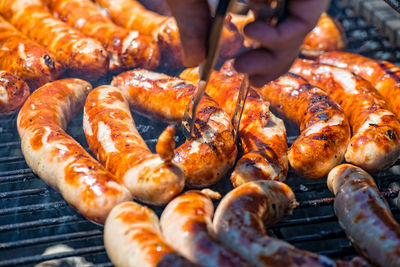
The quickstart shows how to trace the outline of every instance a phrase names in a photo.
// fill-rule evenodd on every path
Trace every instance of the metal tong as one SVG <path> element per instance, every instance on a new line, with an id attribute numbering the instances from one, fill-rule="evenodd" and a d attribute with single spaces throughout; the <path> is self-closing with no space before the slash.
<path id="1" fill-rule="evenodd" d="M 232 4 L 235 0 L 220 0 L 216 10 L 214 19 L 209 32 L 207 50 L 207 55 L 205 60 L 199 67 L 199 74 L 200 80 L 196 89 L 188 105 L 183 117 L 182 124 L 182 129 L 183 133 L 187 139 L 190 139 L 192 136 L 196 115 L 196 111 L 199 103 L 204 94 L 209 79 L 214 67 L 219 50 L 221 33 L 225 22 L 225 17 Z"/>
<path id="2" fill-rule="evenodd" d="M 285 14 L 286 2 L 285 0 L 272 0 L 267 4 L 256 4 L 250 3 L 249 6 L 253 10 L 256 20 L 261 20 L 269 23 L 272 25 L 276 25 L 279 21 L 283 20 Z M 236 139 L 238 135 L 240 123 L 242 115 L 246 101 L 248 93 L 249 85 L 248 75 L 244 73 L 244 75 L 239 92 L 235 111 L 232 118 L 232 122 L 234 130 L 235 138 Z M 256 44 L 251 48 L 255 48 L 260 45 Z"/>

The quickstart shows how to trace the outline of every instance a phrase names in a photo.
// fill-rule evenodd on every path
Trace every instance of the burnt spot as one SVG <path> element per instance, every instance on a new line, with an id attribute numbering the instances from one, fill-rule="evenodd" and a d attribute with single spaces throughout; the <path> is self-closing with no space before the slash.
<path id="1" fill-rule="evenodd" d="M 320 134 L 322 135 L 317 135 L 312 137 L 312 139 L 317 140 L 322 140 L 326 141 L 328 140 L 328 136 L 324 134 Z"/>
<path id="2" fill-rule="evenodd" d="M 393 130 L 392 129 L 388 129 L 390 130 L 387 130 L 387 135 L 388 133 L 389 138 L 394 139 L 396 139 L 396 137 Z"/>
<path id="3" fill-rule="evenodd" d="M 54 69 L 55 68 L 55 64 L 54 60 L 48 55 L 46 53 L 43 57 L 45 63 L 50 69 Z"/>
<path id="4" fill-rule="evenodd" d="M 320 113 L 322 114 L 318 114 L 317 117 L 322 120 L 327 120 L 328 116 L 328 114 L 326 113 Z"/>
<path id="5" fill-rule="evenodd" d="M 373 123 L 369 123 L 369 126 L 378 127 L 378 125 Z"/>
<path id="6" fill-rule="evenodd" d="M 319 95 L 312 97 L 310 100 L 310 102 L 314 104 L 320 102 L 328 102 L 330 100 L 328 96 L 324 95 Z"/>
<path id="7" fill-rule="evenodd" d="M 308 112 L 312 114 L 314 114 L 318 112 L 324 111 L 327 110 L 323 107 L 319 105 L 314 105 L 312 106 L 311 106 L 307 112 Z"/>

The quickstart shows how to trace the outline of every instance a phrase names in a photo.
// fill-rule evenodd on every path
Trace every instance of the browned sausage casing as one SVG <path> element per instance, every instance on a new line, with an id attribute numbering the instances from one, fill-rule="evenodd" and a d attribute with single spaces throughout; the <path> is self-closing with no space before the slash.
<path id="1" fill-rule="evenodd" d="M 235 161 L 237 153 L 237 149 L 234 138 L 233 131 L 229 116 L 223 111 L 213 99 L 206 95 L 202 99 L 198 108 L 194 131 L 194 137 L 176 149 L 176 154 L 174 159 L 184 171 L 187 184 L 194 187 L 203 187 L 213 184 L 226 174 L 233 165 Z M 193 93 L 196 88 L 194 84 L 184 80 L 168 76 L 164 74 L 143 70 L 127 71 L 113 78 L 112 85 L 117 87 L 121 90 L 133 109 L 153 118 L 159 119 L 170 122 L 180 122 Z"/>
<path id="2" fill-rule="evenodd" d="M 249 88 L 249 90 L 240 125 L 239 134 L 244 155 L 239 159 L 231 176 L 231 181 L 235 187 L 247 182 L 257 180 L 284 180 L 287 174 L 288 166 L 286 134 L 286 130 L 283 122 L 269 111 L 269 104 L 262 99 L 256 90 Z M 208 83 L 206 91 L 224 110 L 231 118 L 234 113 L 236 106 L 238 94 L 243 78 L 243 76 L 233 70 L 232 62 L 227 62 L 218 73 L 216 70 L 212 74 Z M 197 83 L 199 79 L 198 72 L 198 68 L 184 70 L 180 77 Z"/>
<path id="3" fill-rule="evenodd" d="M 125 28 L 138 31 L 142 34 L 152 36 L 159 44 L 162 55 L 165 60 L 175 67 L 179 67 L 183 65 L 183 53 L 179 35 L 178 27 L 174 18 L 169 16 L 164 16 L 146 9 L 136 0 L 95 0 L 98 3 L 106 9 L 115 23 Z M 223 58 L 229 58 L 234 56 L 242 46 L 243 43 L 243 39 L 235 26 L 228 19 L 226 22 L 221 35 L 221 41 L 220 56 Z"/>
<path id="4" fill-rule="evenodd" d="M 120 179 L 129 190 L 135 198 L 143 202 L 153 204 L 164 204 L 168 202 L 176 195 L 181 192 L 184 186 L 184 176 L 183 171 L 171 160 L 174 156 L 175 141 L 174 136 L 175 131 L 173 127 L 168 127 L 160 137 L 156 147 L 157 154 L 151 153 L 146 144 L 136 129 L 134 121 L 130 113 L 129 105 L 119 89 L 112 86 L 100 86 L 91 92 L 88 96 L 85 105 L 83 119 L 83 126 L 87 142 L 92 152 L 109 171 Z"/>
<path id="5" fill-rule="evenodd" d="M 336 167 L 329 173 L 327 183 L 331 192 L 335 194 L 334 207 L 335 212 L 341 226 L 345 231 L 348 237 L 358 251 L 376 265 L 384 267 L 400 266 L 400 226 L 393 217 L 386 201 L 380 194 L 378 189 L 372 177 L 366 172 L 360 168 L 349 164 L 343 164 Z"/>
<path id="6" fill-rule="evenodd" d="M 81 33 L 59 20 L 53 17 L 49 11 L 40 0 L 0 0 L 0 14 L 2 15 L 19 30 L 54 53 L 57 61 L 64 65 L 72 76 L 81 77 L 90 80 L 95 80 L 108 72 L 109 59 L 108 54 L 102 45 L 94 39 L 88 38 Z"/>
<path id="7" fill-rule="evenodd" d="M 323 13 L 318 21 L 317 25 L 314 28 L 306 37 L 301 47 L 300 48 L 300 52 L 304 55 L 308 57 L 317 57 L 327 51 L 341 50 L 345 48 L 345 35 L 342 27 L 339 22 L 333 19 L 325 13 Z"/>
<path id="8" fill-rule="evenodd" d="M 115 71 L 140 67 L 148 69 L 154 69 L 160 64 L 160 55 L 157 43 L 149 36 L 144 36 L 136 31 L 130 31 L 116 25 L 105 15 L 101 11 L 91 0 L 45 0 L 48 6 L 55 16 L 86 35 L 100 41 L 110 54 L 110 70 Z"/>
<path id="9" fill-rule="evenodd" d="M 317 59 L 321 63 L 337 66 L 341 68 L 345 68 L 359 75 L 371 83 L 377 90 L 386 102 L 391 111 L 396 114 L 399 119 L 400 117 L 400 69 L 395 65 L 385 61 L 383 62 L 379 62 L 372 59 L 360 55 L 344 52 L 330 52 L 322 55 Z"/>
<path id="10" fill-rule="evenodd" d="M 213 203 L 209 197 L 200 191 L 188 191 L 171 201 L 162 213 L 160 222 L 162 230 L 166 240 L 177 250 L 190 260 L 205 267 L 250 266 L 234 252 L 229 250 L 213 237 L 212 224 L 212 217 L 214 209 Z"/>
<path id="11" fill-rule="evenodd" d="M 27 84 L 23 80 L 7 71 L 0 71 L 0 115 L 8 115 L 12 113 L 16 110 L 21 107 L 30 94 L 30 90 Z"/>
<path id="12" fill-rule="evenodd" d="M 59 63 L 55 61 L 55 56 L 45 48 L 29 39 L 16 29 L 0 16 L 0 69 L 8 71 L 24 80 L 29 86 L 33 90 L 43 85 L 48 82 L 55 80 L 60 76 L 63 71 L 63 67 Z"/>
<path id="13" fill-rule="evenodd" d="M 311 85 L 305 80 L 299 76 L 290 73 L 285 75 L 259 89 L 260 93 L 265 100 L 269 101 L 271 106 L 288 119 L 300 126 L 301 134 L 289 149 L 288 154 L 289 162 L 296 173 L 306 178 L 313 179 L 321 178 L 325 175 L 335 166 L 342 162 L 344 157 L 345 152 L 350 139 L 350 128 L 342 109 L 327 94 L 327 93 L 316 87 Z"/>
<path id="14" fill-rule="evenodd" d="M 359 76 L 352 73 L 346 70 L 332 66 L 318 63 L 308 60 L 297 60 L 290 70 L 291 71 L 305 78 L 312 84 L 321 88 L 341 106 L 349 120 L 353 130 L 353 136 L 350 141 L 345 155 L 346 161 L 355 164 L 368 171 L 373 172 L 379 171 L 390 166 L 396 161 L 400 154 L 400 123 L 394 114 L 386 108 L 386 104 L 382 98 L 371 84 Z"/>
<path id="15" fill-rule="evenodd" d="M 133 202 L 124 202 L 113 208 L 106 220 L 104 231 L 104 242 L 107 253 L 114 265 L 118 267 L 129 267 L 133 266 L 148 267 L 159 267 L 163 266 L 168 267 L 186 267 L 197 266 L 184 258 L 180 255 L 163 239 L 157 215 L 150 209 Z"/>
<path id="16" fill-rule="evenodd" d="M 121 185 L 120 181 L 110 173 L 98 162 L 94 159 L 71 137 L 65 131 L 69 120 L 82 108 L 87 95 L 91 89 L 91 85 L 85 81 L 77 79 L 63 79 L 44 85 L 32 94 L 27 100 L 18 115 L 17 124 L 19 134 L 21 138 L 21 149 L 27 163 L 33 171 L 37 174 L 48 184 L 60 192 L 67 202 L 74 207 L 83 215 L 89 219 L 99 223 L 104 223 L 108 213 L 118 203 L 131 199 L 131 195 L 127 189 Z"/>
<path id="17" fill-rule="evenodd" d="M 285 184 L 275 181 L 256 181 L 247 183 L 236 188 L 227 194 L 221 201 L 216 210 L 213 222 L 214 229 L 219 239 L 228 247 L 236 252 L 255 266 L 261 267 L 270 266 L 289 266 L 287 267 L 316 266 L 324 267 L 331 266 L 369 266 L 363 259 L 356 257 L 353 262 L 347 263 L 340 261 L 336 262 L 324 256 L 298 249 L 287 242 L 267 236 L 266 227 L 273 225 L 284 217 L 291 214 L 296 205 L 295 196 L 291 189 Z"/>

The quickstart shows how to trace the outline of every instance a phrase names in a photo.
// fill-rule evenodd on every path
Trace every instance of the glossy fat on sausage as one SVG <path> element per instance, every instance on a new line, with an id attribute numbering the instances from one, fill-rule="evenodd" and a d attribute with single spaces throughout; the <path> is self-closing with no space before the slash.
<path id="1" fill-rule="evenodd" d="M 7 71 L 0 70 L 0 115 L 8 115 L 12 113 L 22 106 L 25 101 L 28 97 L 30 93 L 30 90 L 28 86 L 23 80 Z"/>
<path id="2" fill-rule="evenodd" d="M 400 69 L 396 66 L 386 61 L 381 62 L 356 54 L 336 51 L 338 52 L 331 52 L 323 54 L 318 58 L 318 62 L 343 68 L 345 68 L 357 74 L 371 83 L 377 90 L 386 102 L 391 111 L 400 119 Z"/>
<path id="3" fill-rule="evenodd" d="M 197 266 L 178 254 L 162 237 L 158 218 L 156 214 L 150 209 L 133 202 L 125 202 L 116 206 L 112 210 L 107 218 L 104 229 L 104 242 L 107 254 L 116 267 L 129 267 L 133 266 L 148 267 L 188 267 Z"/>
<path id="4" fill-rule="evenodd" d="M 0 69 L 5 70 L 17 76 L 25 81 L 29 86 L 33 90 L 47 83 L 55 80 L 60 76 L 63 71 L 63 67 L 59 63 L 55 61 L 55 56 L 50 51 L 33 41 L 29 39 L 0 16 Z"/>
<path id="5" fill-rule="evenodd" d="M 234 138 L 233 129 L 229 117 L 218 105 L 213 99 L 206 95 L 202 99 L 198 107 L 194 130 L 194 137 L 183 144 L 176 149 L 174 160 L 184 171 L 186 178 L 186 184 L 193 187 L 204 187 L 213 184 L 226 175 L 233 165 L 235 161 L 237 153 L 237 149 Z M 112 85 L 120 89 L 129 102 L 131 107 L 137 111 L 149 117 L 165 121 L 178 123 L 182 120 L 184 112 L 196 87 L 193 83 L 159 73 L 143 70 L 136 70 L 126 72 L 114 77 Z"/>
<path id="6" fill-rule="evenodd" d="M 178 27 L 174 18 L 170 16 L 164 16 L 152 11 L 146 9 L 136 0 L 94 0 L 99 4 L 106 9 L 115 23 L 125 28 L 138 31 L 142 34 L 152 36 L 158 42 L 164 60 L 174 67 L 183 67 L 183 52 L 180 40 Z M 220 58 L 229 58 L 234 56 L 242 46 L 243 42 L 243 38 L 240 34 L 235 26 L 227 19 L 221 35 Z"/>
<path id="7" fill-rule="evenodd" d="M 269 111 L 269 104 L 262 99 L 258 93 L 253 88 L 249 88 L 248 94 L 241 121 L 239 131 L 239 137 L 242 145 L 243 155 L 236 164 L 235 168 L 231 176 L 231 181 L 235 187 L 250 181 L 261 180 L 285 180 L 288 170 L 288 165 L 286 135 L 286 130 L 283 122 Z M 214 71 L 211 76 L 207 86 L 206 91 L 224 110 L 231 118 L 235 111 L 238 95 L 244 76 L 234 71 L 231 60 L 222 67 L 220 72 Z M 198 83 L 199 79 L 198 68 L 186 69 L 179 77 Z"/>
<path id="8" fill-rule="evenodd" d="M 130 31 L 116 25 L 105 15 L 101 11 L 98 6 L 90 0 L 45 0 L 48 6 L 55 16 L 86 35 L 95 39 L 101 42 L 108 52 L 110 56 L 110 70 L 115 71 L 139 67 L 149 69 L 155 69 L 160 63 L 160 55 L 157 43 L 149 36 L 144 36 L 136 31 Z"/>
<path id="9" fill-rule="evenodd" d="M 300 48 L 300 52 L 305 56 L 314 58 L 317 57 L 325 52 L 345 49 L 346 44 L 344 31 L 340 23 L 332 18 L 327 14 L 323 13 L 319 19 L 317 24 L 311 32 L 307 35 L 302 44 Z"/>
<path id="10" fill-rule="evenodd" d="M 334 206 L 334 210 L 341 226 L 354 246 L 358 251 L 372 262 L 378 266 L 386 267 L 395 266 L 400 266 L 400 226 L 393 217 L 386 201 L 380 194 L 378 189 L 372 177 L 366 172 L 360 168 L 349 164 L 343 164 L 332 169 L 328 176 L 327 183 L 330 191 L 335 194 Z"/>
<path id="11" fill-rule="evenodd" d="M 95 80 L 108 72 L 109 60 L 108 53 L 99 42 L 84 35 L 61 21 L 53 17 L 49 10 L 45 7 L 41 0 L 0 0 L 0 14 L 4 17 L 19 30 L 25 34 L 31 39 L 39 43 L 55 54 L 57 61 L 67 68 L 69 75 L 83 78 L 89 80 Z"/>
<path id="12" fill-rule="evenodd" d="M 353 131 L 353 135 L 347 148 L 345 156 L 346 161 L 354 164 L 370 172 L 376 172 L 391 166 L 397 159 L 400 155 L 400 123 L 394 114 L 387 109 L 386 104 L 374 87 L 368 82 L 362 78 L 346 70 L 308 60 L 297 60 L 291 68 L 290 71 L 299 75 L 306 79 L 312 84 L 326 91 L 343 109 L 349 121 Z"/>
<path id="13" fill-rule="evenodd" d="M 85 105 L 83 119 L 83 127 L 87 141 L 92 152 L 109 171 L 121 180 L 135 198 L 143 202 L 158 205 L 167 203 L 176 195 L 181 192 L 184 186 L 184 176 L 183 172 L 172 160 L 174 156 L 175 142 L 174 135 L 175 131 L 173 127 L 168 127 L 160 137 L 156 147 L 158 154 L 153 154 L 149 149 L 137 130 L 133 119 L 130 113 L 129 104 L 119 90 L 112 86 L 99 86 L 88 95 Z"/>
<path id="14" fill-rule="evenodd" d="M 21 149 L 27 163 L 31 169 L 49 185 L 61 193 L 65 200 L 87 218 L 98 223 L 104 223 L 108 213 L 117 204 L 131 199 L 132 197 L 128 190 L 122 185 L 120 181 L 104 168 L 99 162 L 94 159 L 71 137 L 65 132 L 68 122 L 83 106 L 87 95 L 92 88 L 88 82 L 78 79 L 64 79 L 48 83 L 37 90 L 29 97 L 19 112 L 17 122 L 18 132 L 21 139 Z"/>
<path id="15" fill-rule="evenodd" d="M 327 174 L 332 168 L 343 161 L 345 152 L 350 139 L 350 127 L 342 109 L 322 90 L 317 87 L 311 85 L 301 77 L 294 74 L 288 73 L 274 81 L 269 83 L 258 90 L 264 99 L 270 102 L 271 107 L 290 120 L 299 125 L 301 133 L 295 142 L 293 143 L 288 152 L 289 163 L 297 174 L 309 179 L 315 179 L 320 178 Z"/>
<path id="16" fill-rule="evenodd" d="M 249 266 L 246 262 L 235 253 L 231 251 L 222 245 L 213 237 L 212 224 L 212 219 L 214 207 L 210 197 L 199 191 L 188 191 L 171 201 L 163 211 L 160 221 L 162 230 L 166 240 L 177 250 L 188 259 L 205 267 Z"/>
<path id="17" fill-rule="evenodd" d="M 261 267 L 268 266 L 285 266 L 289 267 L 302 266 L 318 266 L 322 267 L 333 266 L 367 266 L 369 265 L 359 258 L 354 259 L 354 264 L 344 263 L 340 261 L 336 263 L 332 260 L 324 256 L 298 249 L 287 242 L 267 236 L 266 227 L 273 225 L 284 217 L 291 214 L 296 205 L 295 196 L 291 189 L 286 185 L 280 182 L 274 181 L 256 181 L 244 184 L 236 188 L 227 194 L 221 201 L 216 210 L 213 222 L 214 229 L 219 239 L 228 247 L 235 251 L 241 256 L 255 266 Z"/>

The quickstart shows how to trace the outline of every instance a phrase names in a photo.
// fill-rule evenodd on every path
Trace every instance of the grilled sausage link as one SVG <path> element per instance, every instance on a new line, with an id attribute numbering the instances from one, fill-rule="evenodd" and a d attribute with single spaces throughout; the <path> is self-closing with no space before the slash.
<path id="1" fill-rule="evenodd" d="M 112 210 L 107 218 L 104 229 L 104 242 L 107 253 L 114 265 L 118 267 L 129 267 L 133 266 L 148 267 L 188 267 L 197 266 L 180 255 L 169 245 L 165 241 L 162 237 L 158 219 L 155 213 L 150 209 L 133 202 L 125 202 L 116 206 Z"/>
<path id="2" fill-rule="evenodd" d="M 290 70 L 306 79 L 312 84 L 322 89 L 342 107 L 352 127 L 353 135 L 347 148 L 345 156 L 346 161 L 357 165 L 370 172 L 376 172 L 391 166 L 397 159 L 400 155 L 400 123 L 396 116 L 386 108 L 386 104 L 382 98 L 371 84 L 357 75 L 355 75 L 346 70 L 308 60 L 297 60 Z"/>
<path id="3" fill-rule="evenodd" d="M 87 141 L 92 152 L 108 170 L 122 181 L 135 198 L 143 202 L 153 204 L 164 204 L 168 202 L 184 188 L 184 175 L 182 170 L 171 161 L 174 155 L 175 142 L 174 137 L 174 128 L 170 127 L 161 135 L 157 147 L 158 154 L 152 154 L 136 129 L 135 124 L 130 112 L 128 103 L 122 94 L 117 88 L 110 86 L 100 86 L 94 90 L 88 95 L 84 109 L 83 126 Z"/>
<path id="4" fill-rule="evenodd" d="M 400 227 L 392 215 L 385 199 L 380 196 L 379 191 L 372 177 L 366 172 L 360 168 L 349 164 L 343 164 L 336 167 L 329 173 L 327 183 L 331 192 L 335 194 L 334 206 L 334 210 L 341 226 L 356 249 L 373 263 L 379 266 L 400 266 Z"/>
<path id="5" fill-rule="evenodd" d="M 108 213 L 118 203 L 131 199 L 131 194 L 121 183 L 98 162 L 91 157 L 76 141 L 65 132 L 69 120 L 82 108 L 87 95 L 91 89 L 91 85 L 85 81 L 77 79 L 63 79 L 44 85 L 33 93 L 26 101 L 18 115 L 17 124 L 19 134 L 21 138 L 21 149 L 26 161 L 30 168 L 48 184 L 60 192 L 67 202 L 74 207 L 83 215 L 89 219 L 99 223 L 104 223 Z"/>
<path id="6" fill-rule="evenodd" d="M 259 90 L 263 98 L 270 102 L 271 106 L 288 119 L 295 122 L 300 128 L 301 133 L 297 140 L 293 143 L 288 152 L 289 163 L 297 174 L 310 179 L 315 179 L 320 178 L 327 174 L 332 168 L 342 162 L 350 137 L 350 128 L 342 109 L 322 90 L 309 84 L 302 78 L 294 74 L 289 73 L 266 85 Z"/>
<path id="7" fill-rule="evenodd" d="M 213 237 L 212 226 L 212 218 L 214 207 L 210 198 L 199 191 L 189 191 L 179 196 L 170 202 L 162 213 L 160 221 L 162 230 L 166 240 L 177 250 L 188 259 L 205 267 L 232 266 L 248 266 L 248 264 L 235 253 L 231 251 L 222 245 Z"/>
<path id="8" fill-rule="evenodd" d="M 262 100 L 259 94 L 253 89 L 249 87 L 249 90 L 240 125 L 239 131 L 239 135 L 242 146 L 243 156 L 239 159 L 231 176 L 231 181 L 235 187 L 250 181 L 261 180 L 285 180 L 288 169 L 286 134 L 286 130 L 283 121 L 269 112 L 269 104 Z M 243 79 L 242 75 L 234 71 L 231 60 L 223 66 L 220 72 L 214 71 L 210 78 L 206 91 L 224 110 L 231 118 L 234 114 L 240 87 Z M 197 83 L 199 81 L 198 68 L 193 68 L 183 71 L 180 77 Z"/>
<path id="9" fill-rule="evenodd" d="M 148 69 L 154 69 L 160 64 L 160 55 L 157 43 L 149 36 L 144 36 L 136 31 L 129 31 L 116 25 L 105 15 L 101 11 L 91 0 L 45 0 L 48 6 L 55 16 L 86 35 L 100 41 L 109 53 L 110 57 L 110 70 L 115 71 L 140 67 Z"/>
<path id="10" fill-rule="evenodd" d="M 26 37 L 0 16 L 0 69 L 5 70 L 17 76 L 25 81 L 29 86 L 33 90 L 47 83 L 55 80 L 60 76 L 63 71 L 63 67 L 59 63 L 55 61 L 55 56 L 48 50 Z"/>
<path id="11" fill-rule="evenodd" d="M 195 187 L 204 187 L 213 184 L 226 174 L 233 165 L 236 159 L 237 151 L 233 134 L 233 129 L 229 117 L 218 105 L 213 99 L 206 95 L 202 99 L 198 107 L 194 131 L 194 137 L 186 142 L 176 149 L 175 162 L 184 170 L 187 185 Z M 152 72 L 144 70 L 135 70 L 126 72 L 114 77 L 112 84 L 121 90 L 133 109 L 145 115 L 158 119 L 171 122 L 179 122 L 182 118 L 187 106 L 196 87 L 191 83 L 159 73 Z"/>
<path id="12" fill-rule="evenodd" d="M 257 181 L 247 183 L 236 188 L 227 194 L 221 201 L 216 210 L 213 222 L 214 229 L 219 239 L 228 247 L 235 251 L 245 259 L 255 266 L 263 267 L 268 266 L 316 266 L 326 267 L 329 266 L 368 266 L 361 258 L 355 258 L 353 264 L 345 263 L 340 261 L 336 263 L 332 260 L 324 256 L 298 249 L 286 242 L 267 235 L 266 228 L 274 224 L 284 217 L 291 214 L 296 205 L 295 196 L 291 189 L 286 185 L 280 182 L 274 181 Z"/>
<path id="13" fill-rule="evenodd" d="M 0 115 L 8 115 L 12 113 L 16 110 L 21 107 L 30 94 L 30 90 L 27 84 L 23 80 L 7 71 L 0 71 Z"/>
<path id="14" fill-rule="evenodd" d="M 400 119 L 400 69 L 396 66 L 388 62 L 379 62 L 369 58 L 360 55 L 344 52 L 331 52 L 323 54 L 318 58 L 318 62 L 336 66 L 341 68 L 345 68 L 359 75 L 373 85 L 386 102 L 391 111 Z"/>
<path id="15" fill-rule="evenodd" d="M 57 19 L 53 17 L 49 11 L 40 0 L 0 0 L 0 14 L 2 15 L 19 30 L 25 34 L 31 39 L 41 44 L 54 53 L 57 61 L 64 65 L 72 76 L 80 77 L 90 80 L 95 80 L 108 72 L 109 59 L 108 54 L 99 42 L 93 39 L 85 37 L 84 35 Z"/>
<path id="16" fill-rule="evenodd" d="M 339 22 L 335 20 L 325 13 L 323 13 L 319 19 L 317 24 L 311 32 L 307 35 L 300 48 L 300 52 L 305 56 L 314 58 L 317 57 L 325 52 L 330 51 L 341 50 L 345 48 L 346 43 L 345 38 L 345 34 L 343 29 Z"/>
<path id="17" fill-rule="evenodd" d="M 152 36 L 158 42 L 163 57 L 171 66 L 178 67 L 183 66 L 183 53 L 179 35 L 179 31 L 174 17 L 160 15 L 143 7 L 137 0 L 94 0 L 106 9 L 115 23 L 125 28 L 138 31 L 142 34 Z M 243 39 L 235 26 L 227 19 L 221 35 L 221 40 L 220 57 L 225 58 L 233 57 L 239 50 L 242 47 Z"/>

